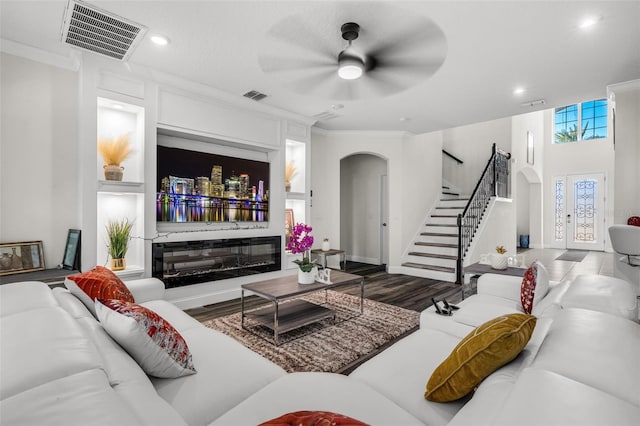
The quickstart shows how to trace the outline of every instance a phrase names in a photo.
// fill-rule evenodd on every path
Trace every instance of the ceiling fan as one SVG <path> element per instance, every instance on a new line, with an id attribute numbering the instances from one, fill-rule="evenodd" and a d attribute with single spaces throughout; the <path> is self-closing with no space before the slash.
<path id="1" fill-rule="evenodd" d="M 358 100 L 385 96 L 402 91 L 431 77 L 443 64 L 447 49 L 446 39 L 441 29 L 430 19 L 413 15 L 402 21 L 395 19 L 389 22 L 383 13 L 365 16 L 358 23 L 351 21 L 336 23 L 336 15 L 324 22 L 318 15 L 314 19 L 297 17 L 280 21 L 268 32 L 262 54 L 257 58 L 264 73 L 279 80 L 281 84 L 300 94 L 317 96 L 328 99 Z M 404 22 L 401 28 L 397 28 L 397 22 Z M 344 46 L 345 39 L 349 44 Z"/>

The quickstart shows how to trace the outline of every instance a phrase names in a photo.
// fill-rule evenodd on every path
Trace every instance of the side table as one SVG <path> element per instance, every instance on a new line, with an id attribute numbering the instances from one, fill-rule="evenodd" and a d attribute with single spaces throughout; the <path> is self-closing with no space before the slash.
<path id="1" fill-rule="evenodd" d="M 342 262 L 341 270 L 346 271 L 346 251 L 338 249 L 332 249 L 325 251 L 318 249 L 311 250 L 311 254 L 316 255 L 322 258 L 322 264 L 323 268 L 326 268 L 327 256 L 340 255 L 339 264 Z"/>
<path id="2" fill-rule="evenodd" d="M 478 276 L 489 273 L 522 277 L 527 267 L 507 267 L 506 269 L 500 270 L 492 268 L 489 264 L 484 264 L 477 262 L 463 268 L 464 274 L 473 274 L 468 283 L 463 278 L 462 289 L 462 299 L 477 293 L 477 280 Z"/>

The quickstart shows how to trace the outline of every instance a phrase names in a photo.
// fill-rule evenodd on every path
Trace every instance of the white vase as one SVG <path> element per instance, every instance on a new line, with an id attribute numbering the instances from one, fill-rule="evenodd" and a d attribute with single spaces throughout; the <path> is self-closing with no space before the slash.
<path id="1" fill-rule="evenodd" d="M 504 254 L 502 254 L 492 253 L 489 258 L 489 261 L 490 265 L 493 269 L 502 270 L 507 269 L 508 265 L 508 258 L 509 257 Z"/>
<path id="2" fill-rule="evenodd" d="M 311 271 L 309 272 L 305 272 L 298 268 L 298 283 L 301 284 L 311 284 L 315 283 L 316 271 L 317 273 L 317 267 L 313 267 Z"/>
<path id="3" fill-rule="evenodd" d="M 321 246 L 322 251 L 329 251 L 330 249 L 330 244 L 329 240 L 324 240 L 322 243 L 322 248 Z"/>

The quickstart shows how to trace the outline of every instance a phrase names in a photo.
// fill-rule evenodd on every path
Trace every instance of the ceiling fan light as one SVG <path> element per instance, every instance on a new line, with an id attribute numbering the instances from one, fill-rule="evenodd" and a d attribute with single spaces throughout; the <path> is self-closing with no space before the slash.
<path id="1" fill-rule="evenodd" d="M 340 78 L 347 80 L 352 80 L 360 78 L 362 76 L 364 69 L 364 65 L 362 61 L 357 58 L 351 57 L 344 57 L 339 59 L 339 63 L 338 74 Z"/>

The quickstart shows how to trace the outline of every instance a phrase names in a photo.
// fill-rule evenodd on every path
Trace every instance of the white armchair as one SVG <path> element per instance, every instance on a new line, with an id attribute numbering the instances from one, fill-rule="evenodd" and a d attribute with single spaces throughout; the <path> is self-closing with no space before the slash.
<path id="1" fill-rule="evenodd" d="M 634 285 L 638 296 L 640 296 L 640 227 L 628 225 L 613 225 L 609 227 L 609 233 L 611 240 L 612 247 L 616 254 L 614 254 L 614 276 L 628 281 Z"/>

